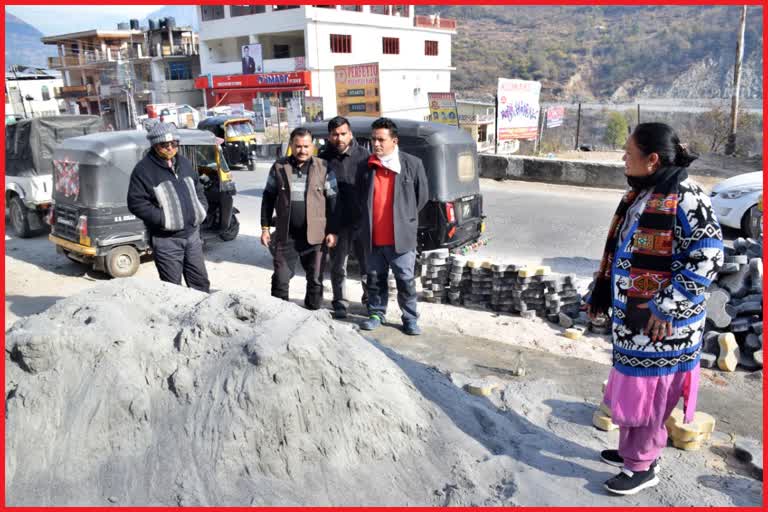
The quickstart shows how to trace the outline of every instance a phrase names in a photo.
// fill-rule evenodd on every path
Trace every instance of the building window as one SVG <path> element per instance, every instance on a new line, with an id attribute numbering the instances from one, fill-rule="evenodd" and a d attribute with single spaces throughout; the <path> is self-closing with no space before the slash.
<path id="1" fill-rule="evenodd" d="M 347 11 L 363 12 L 362 11 L 362 5 L 341 5 L 341 9 Z"/>
<path id="2" fill-rule="evenodd" d="M 427 40 L 426 42 L 425 40 L 425 53 L 423 53 L 427 56 L 437 56 L 438 54 L 438 41 L 431 41 Z"/>
<path id="3" fill-rule="evenodd" d="M 389 14 L 389 7 L 391 6 L 385 5 L 371 5 L 370 8 L 370 12 L 373 14 L 381 14 L 385 15 Z"/>
<path id="4" fill-rule="evenodd" d="M 220 5 L 204 5 L 200 7 L 201 9 L 201 17 L 202 21 L 208 21 L 222 19 L 224 18 L 224 6 Z"/>
<path id="5" fill-rule="evenodd" d="M 394 5 L 390 7 L 392 7 L 391 14 L 394 16 L 408 17 L 409 15 L 409 5 Z"/>
<path id="6" fill-rule="evenodd" d="M 383 54 L 399 54 L 399 38 L 384 37 L 382 38 L 383 48 Z"/>
<path id="7" fill-rule="evenodd" d="M 230 5 L 230 16 L 233 17 L 245 16 L 249 15 L 265 13 L 266 11 L 266 6 L 262 5 Z"/>
<path id="8" fill-rule="evenodd" d="M 332 53 L 351 53 L 351 35 L 330 34 L 330 45 Z"/>
<path id="9" fill-rule="evenodd" d="M 291 9 L 295 9 L 300 7 L 300 5 L 272 5 L 273 11 L 278 11 Z"/>
<path id="10" fill-rule="evenodd" d="M 284 44 L 274 44 L 273 47 L 273 58 L 277 59 L 290 58 L 290 45 Z"/>
<path id="11" fill-rule="evenodd" d="M 41 87 L 41 91 L 42 101 L 49 101 L 50 99 L 50 95 L 49 88 L 44 85 Z"/>
<path id="12" fill-rule="evenodd" d="M 182 61 L 183 62 L 169 62 L 166 68 L 166 80 L 189 80 L 193 78 L 192 76 L 191 63 Z"/>
<path id="13" fill-rule="evenodd" d="M 334 5 L 314 5 L 313 7 L 319 8 L 336 9 L 336 6 Z"/>

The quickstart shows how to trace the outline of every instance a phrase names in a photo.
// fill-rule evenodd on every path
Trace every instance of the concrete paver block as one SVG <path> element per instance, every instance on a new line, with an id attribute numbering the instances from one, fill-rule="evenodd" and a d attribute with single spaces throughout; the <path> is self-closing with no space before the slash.
<path id="1" fill-rule="evenodd" d="M 606 415 L 599 409 L 594 412 L 592 421 L 594 426 L 599 429 L 605 431 L 611 431 L 620 428 L 612 422 L 611 417 Z"/>
<path id="2" fill-rule="evenodd" d="M 735 336 L 731 333 L 723 333 L 718 338 L 719 347 L 718 366 L 721 370 L 725 371 L 734 372 L 739 361 L 739 348 Z"/>

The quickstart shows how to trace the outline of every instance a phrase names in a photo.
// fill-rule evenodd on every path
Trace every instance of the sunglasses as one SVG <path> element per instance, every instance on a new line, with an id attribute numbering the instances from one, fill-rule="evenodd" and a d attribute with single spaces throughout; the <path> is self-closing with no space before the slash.
<path id="1" fill-rule="evenodd" d="M 175 148 L 179 146 L 178 142 L 174 141 L 169 141 L 167 142 L 162 142 L 157 144 L 158 146 L 166 148 Z"/>

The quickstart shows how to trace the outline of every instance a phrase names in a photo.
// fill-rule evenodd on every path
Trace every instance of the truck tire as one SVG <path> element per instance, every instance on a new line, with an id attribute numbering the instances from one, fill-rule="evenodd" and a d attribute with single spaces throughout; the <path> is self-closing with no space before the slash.
<path id="1" fill-rule="evenodd" d="M 9 206 L 9 213 L 11 225 L 16 235 L 20 238 L 30 238 L 34 233 L 30 226 L 29 222 L 27 208 L 19 196 L 14 196 L 10 199 Z"/>
<path id="2" fill-rule="evenodd" d="M 233 214 L 231 219 L 229 228 L 225 232 L 220 233 L 219 237 L 224 241 L 232 241 L 238 236 L 239 232 L 239 222 L 236 216 Z"/>
<path id="3" fill-rule="evenodd" d="M 136 273 L 140 264 L 140 257 L 138 252 L 133 246 L 119 246 L 111 249 L 106 258 L 106 268 L 109 275 L 114 278 L 119 278 L 130 277 Z"/>

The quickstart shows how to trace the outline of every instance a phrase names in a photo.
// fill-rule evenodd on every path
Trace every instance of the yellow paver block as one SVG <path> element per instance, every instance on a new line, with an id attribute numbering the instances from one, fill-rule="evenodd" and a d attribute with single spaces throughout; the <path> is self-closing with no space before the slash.
<path id="1" fill-rule="evenodd" d="M 493 261 L 491 260 L 483 260 L 481 263 L 481 268 L 488 269 L 492 269 L 493 265 Z"/>
<path id="2" fill-rule="evenodd" d="M 719 349 L 719 355 L 717 360 L 718 366 L 721 370 L 732 372 L 736 370 L 739 358 L 739 348 L 735 336 L 731 333 L 723 333 L 718 337 Z"/>
<path id="3" fill-rule="evenodd" d="M 715 429 L 716 421 L 714 417 L 709 414 L 698 411 L 694 414 L 693 420 L 689 423 L 683 423 L 684 415 L 682 409 L 674 409 L 665 424 L 672 439 L 681 443 L 708 440 Z"/>
<path id="4" fill-rule="evenodd" d="M 618 429 L 619 427 L 613 423 L 610 417 L 604 414 L 599 409 L 594 412 L 593 417 L 593 425 L 597 428 L 604 431 L 610 431 Z"/>
<path id="5" fill-rule="evenodd" d="M 534 270 L 536 276 L 546 276 L 551 274 L 551 268 L 548 266 L 536 266 Z"/>
<path id="6" fill-rule="evenodd" d="M 465 384 L 465 390 L 471 394 L 477 396 L 488 396 L 500 385 L 497 383 L 483 383 L 479 384 Z"/>
<path id="7" fill-rule="evenodd" d="M 610 408 L 604 403 L 600 403 L 599 409 L 605 416 L 612 417 L 612 412 Z"/>
<path id="8" fill-rule="evenodd" d="M 535 273 L 535 269 L 528 267 L 524 267 L 518 270 L 518 277 L 522 278 L 526 278 L 531 277 L 536 274 Z"/>
<path id="9" fill-rule="evenodd" d="M 481 268 L 481 267 L 483 260 L 482 260 L 478 258 L 470 258 L 467 262 L 466 266 L 470 268 Z"/>
<path id="10" fill-rule="evenodd" d="M 576 340 L 582 337 L 583 333 L 582 329 L 573 328 L 569 328 L 564 331 L 563 335 L 568 338 L 574 340 Z"/>
<path id="11" fill-rule="evenodd" d="M 704 440 L 684 441 L 680 441 L 673 439 L 673 446 L 676 448 L 688 451 L 696 451 L 701 449 Z"/>

